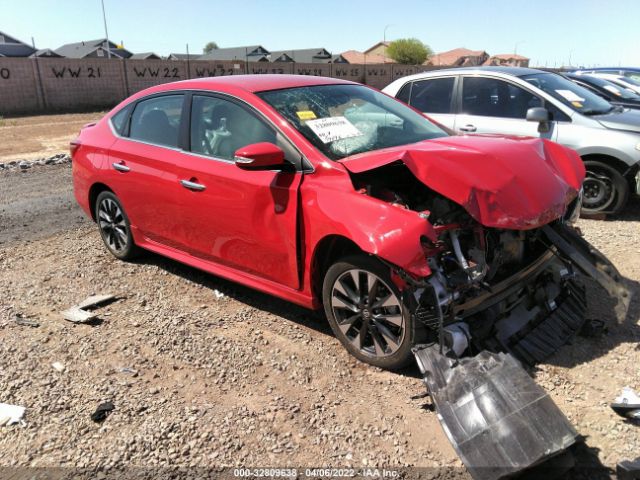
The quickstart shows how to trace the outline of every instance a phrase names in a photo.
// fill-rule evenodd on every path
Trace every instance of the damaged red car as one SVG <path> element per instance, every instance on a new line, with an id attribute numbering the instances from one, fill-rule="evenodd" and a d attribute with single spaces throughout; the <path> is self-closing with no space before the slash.
<path id="1" fill-rule="evenodd" d="M 583 287 L 575 279 L 581 272 L 595 277 L 612 293 L 617 293 L 617 272 L 570 227 L 580 211 L 580 189 L 586 171 L 577 153 L 558 144 L 535 138 L 487 136 L 453 136 L 412 108 L 368 86 L 328 78 L 280 75 L 259 75 L 198 79 L 152 87 L 125 100 L 96 124 L 86 126 L 72 144 L 74 189 L 77 201 L 98 226 L 107 249 L 120 260 L 131 260 L 142 248 L 313 309 L 323 309 L 336 336 L 351 354 L 365 362 L 393 370 L 409 362 L 414 344 L 443 341 L 458 355 L 484 350 L 509 351 L 528 364 L 539 361 L 565 343 L 582 325 L 586 303 Z"/>

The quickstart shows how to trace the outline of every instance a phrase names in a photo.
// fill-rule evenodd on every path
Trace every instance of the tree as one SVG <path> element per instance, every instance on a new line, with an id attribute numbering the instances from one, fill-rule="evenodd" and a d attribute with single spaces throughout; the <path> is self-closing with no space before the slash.
<path id="1" fill-rule="evenodd" d="M 212 41 L 210 41 L 205 45 L 203 49 L 203 53 L 206 54 L 210 53 L 214 50 L 215 50 L 219 48 L 216 42 Z"/>
<path id="2" fill-rule="evenodd" d="M 432 52 L 429 46 L 414 38 L 408 38 L 406 39 L 399 39 L 391 42 L 386 51 L 386 55 L 397 62 L 403 64 L 410 64 L 415 65 L 422 64 Z"/>

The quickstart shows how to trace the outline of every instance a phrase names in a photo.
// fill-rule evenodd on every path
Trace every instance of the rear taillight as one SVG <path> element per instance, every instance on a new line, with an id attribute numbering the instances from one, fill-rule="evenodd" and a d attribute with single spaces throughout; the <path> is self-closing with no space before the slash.
<path id="1" fill-rule="evenodd" d="M 72 159 L 80 146 L 81 144 L 78 138 L 70 142 L 70 152 Z"/>

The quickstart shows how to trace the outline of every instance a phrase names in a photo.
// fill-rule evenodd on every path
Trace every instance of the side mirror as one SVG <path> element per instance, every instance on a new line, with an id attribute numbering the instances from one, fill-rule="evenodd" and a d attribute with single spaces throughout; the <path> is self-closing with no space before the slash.
<path id="1" fill-rule="evenodd" d="M 542 107 L 534 107 L 528 109 L 526 115 L 526 120 L 539 123 L 538 130 L 539 133 L 545 133 L 550 131 L 550 123 L 551 117 L 550 112 L 546 109 Z"/>
<path id="2" fill-rule="evenodd" d="M 274 144 L 267 142 L 262 142 L 245 146 L 237 150 L 234 154 L 234 160 L 237 167 L 247 170 L 263 170 L 282 169 L 286 164 L 284 151 Z"/>

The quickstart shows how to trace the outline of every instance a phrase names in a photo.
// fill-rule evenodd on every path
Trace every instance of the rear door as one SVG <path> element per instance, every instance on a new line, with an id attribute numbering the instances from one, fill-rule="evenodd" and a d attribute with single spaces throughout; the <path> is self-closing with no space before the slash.
<path id="1" fill-rule="evenodd" d="M 140 234 L 153 241 L 171 246 L 177 246 L 175 237 L 176 227 L 179 222 L 178 200 L 177 196 L 180 192 L 176 179 L 176 163 L 182 154 L 179 145 L 179 134 L 182 122 L 182 112 L 185 95 L 172 93 L 152 96 L 137 102 L 126 127 L 111 148 L 109 154 L 107 185 L 113 189 L 122 202 L 134 229 L 134 235 Z"/>
<path id="2" fill-rule="evenodd" d="M 293 288 L 299 288 L 297 256 L 297 230 L 298 190 L 303 174 L 293 165 L 300 162 L 300 155 L 276 130 L 248 106 L 229 97 L 218 95 L 193 94 L 190 115 L 190 153 L 179 164 L 179 179 L 182 185 L 180 237 L 192 255 L 262 277 Z M 290 171 L 244 171 L 234 164 L 234 152 L 241 147 L 258 142 L 271 142 L 281 147 L 292 164 Z"/>
<path id="3" fill-rule="evenodd" d="M 552 121 L 550 131 L 542 134 L 538 132 L 538 123 L 526 121 L 526 113 L 529 108 L 545 106 L 543 99 L 514 83 L 498 78 L 474 76 L 461 77 L 462 83 L 460 103 L 460 110 L 455 120 L 454 130 L 461 133 L 498 134 L 529 136 L 539 136 L 554 140 L 557 136 L 556 122 Z"/>
<path id="4" fill-rule="evenodd" d="M 455 121 L 454 106 L 454 90 L 456 81 L 456 77 L 452 76 L 447 76 L 414 81 L 404 87 L 399 93 L 399 97 L 405 96 L 408 100 L 409 105 L 426 114 L 435 120 L 448 128 L 453 129 Z"/>

